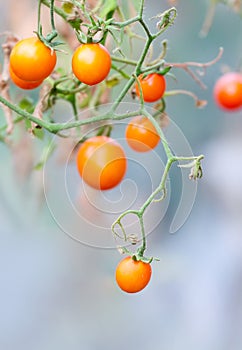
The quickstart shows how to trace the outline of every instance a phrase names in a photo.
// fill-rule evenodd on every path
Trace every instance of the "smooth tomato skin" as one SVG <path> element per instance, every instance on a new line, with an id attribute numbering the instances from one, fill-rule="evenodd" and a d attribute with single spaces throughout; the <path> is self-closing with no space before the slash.
<path id="1" fill-rule="evenodd" d="M 34 89 L 41 85 L 43 81 L 42 80 L 38 81 L 27 81 L 23 80 L 16 76 L 16 75 L 13 71 L 10 65 L 9 67 L 9 71 L 10 77 L 13 83 L 18 87 L 25 90 L 29 90 Z"/>
<path id="2" fill-rule="evenodd" d="M 223 75 L 219 78 L 215 84 L 213 94 L 214 92 L 214 98 L 218 106 L 223 109 L 228 110 L 236 110 L 242 107 L 242 74 L 240 73 L 234 72 L 230 72 Z"/>
<path id="3" fill-rule="evenodd" d="M 10 65 L 13 71 L 17 77 L 23 80 L 28 81 L 38 81 L 43 80 L 49 76 L 52 72 L 56 64 L 57 59 L 55 51 L 52 50 L 45 45 L 36 37 L 31 37 L 19 41 L 13 48 L 10 55 Z"/>
<path id="4" fill-rule="evenodd" d="M 126 128 L 126 134 L 125 134 L 127 142 L 132 149 L 138 152 L 147 152 L 156 147 L 160 140 L 160 138 L 154 126 L 150 120 L 148 118 L 140 116 L 136 116 L 138 117 L 135 117 L 131 120 Z"/>
<path id="5" fill-rule="evenodd" d="M 135 261 L 129 256 L 120 261 L 116 269 L 116 281 L 119 287 L 124 291 L 128 293 L 136 293 L 140 291 L 146 287 L 150 280 L 152 273 L 152 269 L 150 263 L 145 263 L 141 261 Z"/>
<path id="6" fill-rule="evenodd" d="M 94 136 L 85 141 L 79 148 L 76 159 L 78 171 L 84 182 L 95 189 L 104 190 L 112 189 L 119 184 L 125 175 L 127 164 L 126 156 L 124 151 L 120 144 L 111 138 L 106 136 Z"/>
<path id="7" fill-rule="evenodd" d="M 88 85 L 94 85 L 99 83 L 105 79 L 108 75 L 111 68 L 111 58 L 109 53 L 107 49 L 103 45 L 98 43 L 97 44 L 91 43 L 89 44 L 83 44 L 78 47 L 75 51 L 72 58 L 72 71 L 79 81 Z"/>
<path id="8" fill-rule="evenodd" d="M 153 73 L 148 75 L 144 78 L 141 76 L 138 77 L 141 87 L 143 94 L 143 98 L 145 102 L 154 102 L 160 99 L 164 94 L 166 87 L 166 82 L 165 77 L 161 75 L 156 73 Z M 135 87 L 137 96 L 140 96 L 140 93 L 138 84 L 136 83 Z"/>

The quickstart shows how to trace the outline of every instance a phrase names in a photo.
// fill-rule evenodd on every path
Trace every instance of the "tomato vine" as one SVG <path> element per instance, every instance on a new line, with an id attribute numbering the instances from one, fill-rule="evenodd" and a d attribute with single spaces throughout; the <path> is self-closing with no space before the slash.
<path id="1" fill-rule="evenodd" d="M 68 130 L 76 130 L 75 138 L 79 144 L 86 140 L 81 131 L 83 126 L 102 122 L 113 122 L 139 116 L 146 118 L 153 126 L 163 146 L 166 156 L 165 168 L 158 186 L 150 195 L 140 208 L 125 211 L 116 219 L 111 228 L 114 235 L 120 237 L 126 241 L 127 235 L 123 222 L 124 217 L 128 215 L 134 215 L 139 219 L 142 241 L 134 254 L 125 247 L 121 247 L 123 251 L 131 256 L 136 261 L 141 261 L 148 264 L 155 258 L 144 256 L 147 247 L 144 214 L 149 206 L 154 202 L 163 200 L 166 196 L 166 185 L 169 172 L 172 165 L 177 162 L 180 167 L 190 168 L 190 178 L 196 180 L 202 176 L 201 162 L 205 156 L 201 155 L 191 157 L 181 156 L 175 156 L 166 139 L 158 118 L 161 114 L 165 114 L 165 98 L 177 94 L 187 94 L 195 100 L 197 107 L 202 107 L 207 103 L 201 100 L 192 92 L 181 89 L 169 91 L 165 90 L 165 84 L 161 94 L 157 98 L 160 102 L 155 113 L 151 114 L 148 110 L 145 102 L 152 102 L 156 100 L 147 99 L 142 88 L 142 80 L 152 75 L 156 75 L 161 80 L 173 69 L 182 69 L 204 89 L 204 85 L 198 74 L 193 71 L 193 67 L 204 69 L 214 64 L 221 58 L 222 52 L 221 47 L 216 58 L 206 63 L 196 62 L 172 63 L 165 61 L 167 41 L 162 42 L 162 51 L 159 57 L 151 61 L 149 55 L 153 44 L 168 28 L 174 24 L 178 11 L 173 7 L 156 16 L 157 26 L 157 31 L 152 34 L 144 16 L 144 0 L 140 1 L 139 11 L 134 17 L 125 19 L 117 3 L 106 10 L 102 17 L 99 16 L 100 8 L 90 9 L 85 1 L 70 0 L 63 3 L 70 7 L 56 7 L 53 0 L 39 0 L 38 13 L 38 29 L 36 33 L 40 41 L 52 50 L 59 50 L 61 43 L 53 40 L 58 37 L 58 32 L 55 26 L 54 16 L 58 15 L 67 23 L 68 23 L 76 34 L 77 41 L 81 48 L 90 43 L 100 43 L 108 47 L 107 38 L 116 42 L 122 42 L 124 32 L 128 32 L 131 38 L 136 35 L 132 34 L 132 27 L 135 23 L 140 25 L 144 33 L 144 45 L 138 60 L 125 56 L 120 47 L 110 55 L 112 72 L 117 74 L 107 78 L 110 69 L 102 79 L 85 84 L 79 79 L 79 75 L 74 71 L 77 78 L 67 72 L 58 70 L 48 77 L 42 85 L 47 87 L 34 114 L 10 100 L 8 77 L 1 75 L 2 86 L 2 92 L 0 96 L 0 101 L 6 112 L 6 124 L 1 130 L 6 132 L 5 137 L 12 132 L 14 126 L 24 119 L 34 124 L 30 132 L 35 128 L 40 128 L 52 134 L 63 136 L 61 132 Z M 50 119 L 46 112 L 51 110 L 59 100 L 64 100 L 71 104 L 73 109 L 74 120 L 60 123 Z M 125 84 L 107 111 L 100 112 L 98 107 L 102 102 L 101 98 L 103 93 L 107 88 L 109 83 L 113 88 L 120 83 L 121 79 L 125 79 Z M 136 110 L 118 114 L 117 110 L 120 104 L 131 91 L 137 97 L 139 104 Z M 50 12 L 51 32 L 44 37 L 41 22 L 41 6 L 49 6 Z M 94 106 L 92 116 L 86 119 L 78 119 L 78 110 Z M 77 104 L 77 96 L 81 93 L 87 93 L 87 102 L 81 109 Z M 16 39 L 12 43 L 7 42 L 9 51 L 4 60 L 4 68 L 8 66 L 10 53 L 16 43 Z M 106 129 L 100 126 L 96 135 L 104 135 L 109 136 L 112 128 Z M 90 93 L 90 86 L 97 82 L 101 84 L 95 87 L 94 94 Z M 17 113 L 16 119 L 11 119 L 9 111 Z"/>

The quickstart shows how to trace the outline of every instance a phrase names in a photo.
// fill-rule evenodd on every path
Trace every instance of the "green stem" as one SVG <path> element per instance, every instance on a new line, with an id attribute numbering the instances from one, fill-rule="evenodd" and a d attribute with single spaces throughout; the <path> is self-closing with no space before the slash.
<path id="1" fill-rule="evenodd" d="M 0 95 L 0 102 L 2 103 L 9 108 L 26 119 L 31 121 L 35 123 L 41 127 L 45 128 L 46 130 L 51 131 L 51 127 L 50 129 L 51 123 L 47 122 L 42 119 L 37 118 L 33 116 L 33 115 L 17 106 L 18 105 L 13 104 L 7 100 L 5 99 Z"/>
<path id="2" fill-rule="evenodd" d="M 114 64 L 112 62 L 112 69 L 119 73 L 123 78 L 128 79 L 131 77 L 127 74 L 121 69 Z"/>
<path id="3" fill-rule="evenodd" d="M 120 103 L 126 95 L 128 91 L 134 83 L 135 82 L 135 78 L 132 76 L 131 76 L 121 92 L 115 101 L 110 111 L 112 113 L 114 113 L 119 105 Z"/>
<path id="4" fill-rule="evenodd" d="M 58 7 L 54 6 L 53 7 L 54 12 L 64 19 L 67 22 L 74 28 L 75 28 L 75 24 L 73 21 L 73 23 L 69 21 L 69 16 L 65 11 Z M 38 0 L 43 4 L 48 7 L 50 8 L 50 4 L 49 0 Z"/>
<path id="5" fill-rule="evenodd" d="M 136 81 L 136 83 L 138 87 L 140 101 L 140 105 L 142 110 L 146 111 L 145 109 L 144 102 L 143 91 L 142 89 L 140 80 L 138 79 L 136 75 L 134 75 L 134 77 Z"/>
<path id="6" fill-rule="evenodd" d="M 140 115 L 141 111 L 139 110 L 132 112 L 121 114 L 114 114 L 113 109 L 106 113 L 102 115 L 95 116 L 87 119 L 81 120 L 76 120 L 71 122 L 61 123 L 52 123 L 35 117 L 31 114 L 5 99 L 0 95 L 0 103 L 2 103 L 9 108 L 15 112 L 19 115 L 33 122 L 42 127 L 48 131 L 55 134 L 63 130 L 65 130 L 79 127 L 80 126 L 95 123 L 102 121 L 115 120 L 121 120 L 139 115 Z"/>
<path id="7" fill-rule="evenodd" d="M 57 38 L 58 33 L 55 28 L 54 17 L 54 8 L 55 10 L 54 4 L 54 0 L 50 0 L 50 4 L 48 1 L 48 6 L 50 9 L 50 15 L 51 27 L 52 29 L 50 33 L 45 37 L 44 37 L 42 32 L 41 17 L 41 5 L 45 3 L 44 2 L 43 0 L 39 0 L 38 7 L 38 30 L 37 34 L 40 40 L 46 45 L 50 47 L 51 47 L 51 42 L 56 36 Z"/>
<path id="8" fill-rule="evenodd" d="M 78 121 L 79 120 L 78 115 L 78 111 L 76 101 L 76 95 L 75 94 L 71 95 L 72 97 L 71 102 L 70 100 L 72 107 L 75 120 L 76 121 Z M 80 126 L 76 128 L 76 132 L 78 137 L 79 137 L 80 140 L 81 138 L 81 128 Z"/>
<path id="9" fill-rule="evenodd" d="M 201 156 L 186 157 L 181 156 L 177 157 L 174 157 L 174 160 L 177 161 L 190 161 L 194 160 L 199 161 L 203 159 L 204 157 L 204 155 L 199 155 Z"/>
<path id="10" fill-rule="evenodd" d="M 56 31 L 54 20 L 54 0 L 51 0 L 50 3 L 50 13 L 51 25 L 52 31 Z"/>
<path id="11" fill-rule="evenodd" d="M 147 53 L 153 40 L 151 36 L 150 37 L 149 35 L 144 48 L 140 58 L 136 66 L 135 73 L 138 77 L 140 75 L 141 71 L 141 67 L 147 55 Z"/>
<path id="12" fill-rule="evenodd" d="M 162 59 L 163 60 L 161 60 L 157 63 L 151 66 L 146 67 L 146 68 L 141 69 L 141 74 L 145 73 L 149 73 L 147 72 L 154 70 L 158 68 L 166 62 Z"/>
<path id="13" fill-rule="evenodd" d="M 136 68 L 137 62 L 137 61 L 124 58 L 118 57 L 111 55 L 112 62 L 113 61 L 114 61 L 122 63 L 129 65 L 135 66 Z"/>
<path id="14" fill-rule="evenodd" d="M 136 16 L 128 20 L 121 22 L 113 22 L 111 23 L 113 27 L 114 26 L 119 28 L 123 28 L 132 24 L 136 22 L 139 22 L 140 18 L 140 16 Z"/>
<path id="15" fill-rule="evenodd" d="M 42 1 L 40 0 L 38 2 L 38 29 L 37 31 L 39 35 L 40 35 L 42 31 L 41 24 L 41 7 Z"/>
<path id="16" fill-rule="evenodd" d="M 141 19 L 143 17 L 144 5 L 144 0 L 141 0 L 139 12 L 139 18 Z"/>
<path id="17" fill-rule="evenodd" d="M 165 186 L 169 172 L 170 169 L 172 165 L 176 160 L 175 158 L 169 158 L 167 161 L 163 174 L 161 181 L 159 185 L 148 198 L 141 207 L 139 211 L 142 217 L 146 209 L 155 198 L 161 191 L 165 191 Z"/>
<path id="18" fill-rule="evenodd" d="M 155 128 L 160 138 L 165 152 L 168 160 L 173 158 L 173 154 L 169 146 L 168 141 L 167 141 L 163 132 L 158 122 L 157 121 L 147 110 L 143 109 L 142 111 L 142 115 L 143 115 L 146 117 L 151 121 Z"/>
<path id="19" fill-rule="evenodd" d="M 96 108 L 97 107 L 99 102 L 100 96 L 102 93 L 102 84 L 98 84 L 100 85 L 97 85 L 93 93 L 92 92 L 92 97 L 90 101 L 89 108 L 92 109 Z"/>
<path id="20" fill-rule="evenodd" d="M 144 21 L 142 17 L 141 17 L 139 21 L 139 22 L 143 28 L 148 38 L 152 39 L 153 42 L 153 38 L 151 33 L 148 27 Z"/>
<path id="21" fill-rule="evenodd" d="M 143 257 L 144 255 L 144 253 L 146 249 L 146 240 L 145 229 L 144 225 L 143 214 L 137 216 L 139 216 L 140 227 L 141 229 L 142 245 L 139 249 L 138 252 L 139 257 Z"/>

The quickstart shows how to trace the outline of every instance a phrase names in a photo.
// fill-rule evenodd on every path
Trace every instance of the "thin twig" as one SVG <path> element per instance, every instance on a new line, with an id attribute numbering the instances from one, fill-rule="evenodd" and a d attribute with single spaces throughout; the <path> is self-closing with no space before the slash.
<path id="1" fill-rule="evenodd" d="M 5 43 L 2 44 L 3 53 L 4 55 L 3 68 L 2 72 L 0 76 L 0 89 L 2 97 L 8 101 L 11 102 L 9 91 L 9 59 L 11 51 L 13 47 L 16 43 L 18 40 L 14 35 L 10 33 L 6 33 L 6 39 Z M 1 105 L 3 109 L 7 125 L 6 132 L 7 134 L 11 134 L 13 130 L 14 125 L 12 115 L 12 111 L 10 108 L 3 104 L 1 104 Z"/>
<path id="2" fill-rule="evenodd" d="M 43 115 L 43 113 L 46 109 L 47 105 L 47 100 L 51 87 L 49 84 L 44 84 L 41 88 L 40 92 L 39 97 L 38 103 L 37 103 L 33 113 L 33 116 L 39 119 L 42 119 Z M 31 122 L 31 128 L 30 132 L 32 133 L 34 129 L 39 125 L 34 122 Z"/>
<path id="3" fill-rule="evenodd" d="M 170 66 L 173 68 L 180 68 L 187 72 L 194 80 L 197 83 L 204 89 L 206 88 L 206 86 L 201 80 L 198 75 L 198 74 L 193 72 L 190 67 L 195 67 L 203 69 L 205 71 L 207 67 L 209 67 L 213 65 L 218 62 L 221 58 L 223 53 L 223 49 L 221 46 L 219 49 L 218 55 L 212 60 L 204 63 L 200 62 L 196 62 L 190 61 L 182 63 L 172 63 L 168 62 L 164 63 L 164 66 L 168 67 Z"/>
<path id="4" fill-rule="evenodd" d="M 193 98 L 195 102 L 196 106 L 196 107 L 201 108 L 205 107 L 207 105 L 207 101 L 205 100 L 200 100 L 193 92 L 186 90 L 180 89 L 176 89 L 178 90 L 174 90 L 166 91 L 165 93 L 165 97 L 172 96 L 176 95 L 181 94 L 187 95 Z"/>

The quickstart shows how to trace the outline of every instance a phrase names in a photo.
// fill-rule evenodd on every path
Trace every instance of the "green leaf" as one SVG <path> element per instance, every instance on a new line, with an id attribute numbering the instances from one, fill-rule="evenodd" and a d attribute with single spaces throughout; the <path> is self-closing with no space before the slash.
<path id="1" fill-rule="evenodd" d="M 114 12 L 116 9 L 118 5 L 117 2 L 117 0 L 103 0 L 103 5 L 102 5 L 100 13 L 100 17 L 105 18 L 107 17 L 110 12 Z"/>
<path id="2" fill-rule="evenodd" d="M 50 157 L 53 153 L 56 147 L 56 146 L 51 139 L 46 146 L 44 148 L 39 162 L 34 166 L 34 170 L 41 170 L 44 166 L 46 162 Z"/>
<path id="3" fill-rule="evenodd" d="M 120 83 L 120 79 L 116 77 L 113 77 L 113 78 L 106 80 L 106 86 L 109 88 L 111 88 L 119 84 Z"/>
<path id="4" fill-rule="evenodd" d="M 41 128 L 35 127 L 33 130 L 33 134 L 38 138 L 41 140 L 45 139 L 44 138 L 44 130 Z"/>
<path id="5" fill-rule="evenodd" d="M 26 97 L 24 98 L 20 101 L 18 105 L 21 109 L 26 111 L 30 113 L 33 113 L 35 107 L 34 106 L 32 99 L 28 98 L 30 97 Z"/>
<path id="6" fill-rule="evenodd" d="M 135 8 L 136 11 L 138 12 L 140 9 L 140 0 L 133 0 L 132 3 Z"/>
<path id="7" fill-rule="evenodd" d="M 33 169 L 36 170 L 41 170 L 43 168 L 44 164 L 43 162 L 40 162 L 36 164 Z"/>
<path id="8" fill-rule="evenodd" d="M 25 119 L 25 124 L 26 130 L 32 129 L 31 128 L 31 121 L 27 119 Z"/>
<path id="9" fill-rule="evenodd" d="M 58 67 L 56 70 L 57 73 L 62 77 L 66 75 L 66 72 L 64 68 L 62 67 Z"/>
<path id="10" fill-rule="evenodd" d="M 3 137 L 0 133 L 0 142 L 5 143 L 5 140 L 4 135 Z"/>
<path id="11" fill-rule="evenodd" d="M 80 29 L 80 28 L 82 21 L 80 18 L 76 18 L 72 20 L 70 19 L 68 22 L 70 23 L 74 30 L 79 31 Z"/>

